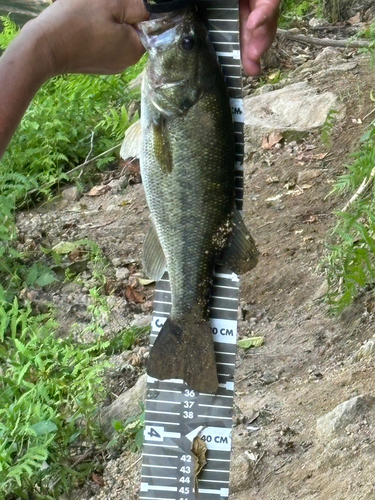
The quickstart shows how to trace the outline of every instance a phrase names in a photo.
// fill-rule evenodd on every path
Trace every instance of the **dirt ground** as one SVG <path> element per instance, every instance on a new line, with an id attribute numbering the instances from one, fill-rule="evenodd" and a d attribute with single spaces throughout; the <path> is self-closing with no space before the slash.
<path id="1" fill-rule="evenodd" d="M 248 156 L 245 167 L 245 199 L 244 218 L 258 244 L 261 255 L 258 267 L 241 278 L 240 336 L 264 335 L 264 346 L 244 352 L 240 349 L 237 357 L 231 500 L 360 500 L 375 499 L 375 456 L 374 437 L 375 414 L 371 408 L 353 417 L 343 431 L 330 438 L 322 436 L 317 427 L 317 419 L 353 396 L 375 394 L 374 355 L 361 355 L 361 346 L 374 335 L 374 297 L 366 293 L 340 317 L 331 317 L 324 302 L 325 284 L 324 268 L 320 266 L 325 254 L 327 237 L 336 222 L 333 213 L 348 201 L 343 197 L 328 196 L 335 181 L 349 161 L 348 155 L 357 149 L 360 136 L 375 115 L 367 116 L 375 106 L 369 95 L 373 87 L 373 71 L 368 57 L 343 50 L 337 52 L 339 59 L 358 62 L 354 71 L 322 74 L 314 72 L 314 57 L 324 49 L 312 51 L 305 72 L 297 71 L 293 82 L 307 80 L 321 92 L 328 90 L 336 93 L 345 107 L 345 114 L 332 129 L 330 146 L 323 143 L 320 131 L 311 132 L 296 140 L 285 140 L 268 151 L 261 148 Z M 104 175 L 100 183 L 111 187 L 99 196 L 84 196 L 79 199 L 68 199 L 66 194 L 51 204 L 18 215 L 18 225 L 24 241 L 22 245 L 51 247 L 62 241 L 89 238 L 97 242 L 109 260 L 110 301 L 121 328 L 151 313 L 152 286 L 142 289 L 147 301 L 140 303 L 125 298 L 130 279 L 140 271 L 142 241 L 148 227 L 148 212 L 141 184 L 129 184 L 122 168 L 118 168 Z M 109 461 L 104 472 L 104 488 L 90 482 L 75 498 L 91 500 L 138 498 L 137 489 L 140 482 L 138 455 L 126 452 L 122 457 Z M 74 323 L 84 325 L 87 320 L 88 290 L 95 281 L 89 268 L 84 270 L 83 285 L 65 284 L 55 291 L 52 300 L 58 308 L 66 330 Z M 110 335 L 116 335 L 116 330 L 110 322 L 104 323 Z M 36 303 L 46 299 L 42 292 L 38 292 Z M 144 363 L 139 361 L 137 375 L 144 371 Z M 135 383 L 132 379 L 122 390 Z"/>

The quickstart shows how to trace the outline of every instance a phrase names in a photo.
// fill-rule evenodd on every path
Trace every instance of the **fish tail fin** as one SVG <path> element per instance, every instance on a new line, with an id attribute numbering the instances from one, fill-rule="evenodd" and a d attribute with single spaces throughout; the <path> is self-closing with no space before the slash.
<path id="1" fill-rule="evenodd" d="M 160 380 L 169 379 L 183 379 L 190 388 L 201 392 L 216 393 L 218 388 L 218 380 L 213 339 L 211 329 L 207 322 L 192 315 L 186 319 L 178 321 L 168 318 L 164 324 L 151 350 L 146 372 L 151 376 Z"/>

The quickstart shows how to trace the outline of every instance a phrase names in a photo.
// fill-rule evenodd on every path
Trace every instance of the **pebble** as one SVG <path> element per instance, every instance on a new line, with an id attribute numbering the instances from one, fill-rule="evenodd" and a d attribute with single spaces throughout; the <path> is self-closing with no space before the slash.
<path id="1" fill-rule="evenodd" d="M 121 267 L 116 269 L 116 278 L 121 281 L 123 281 L 127 279 L 130 275 L 130 272 L 128 268 L 124 267 Z"/>
<path id="2" fill-rule="evenodd" d="M 78 201 L 82 196 L 82 194 L 81 194 L 76 186 L 72 186 L 72 187 L 65 189 L 62 193 L 62 197 L 64 200 L 71 201 Z"/>
<path id="3" fill-rule="evenodd" d="M 345 433 L 347 426 L 354 423 L 360 419 L 363 419 L 364 415 L 374 403 L 374 398 L 368 396 L 360 395 L 361 396 L 354 397 L 340 404 L 328 413 L 317 419 L 317 434 L 319 439 L 323 441 L 329 441 Z"/>

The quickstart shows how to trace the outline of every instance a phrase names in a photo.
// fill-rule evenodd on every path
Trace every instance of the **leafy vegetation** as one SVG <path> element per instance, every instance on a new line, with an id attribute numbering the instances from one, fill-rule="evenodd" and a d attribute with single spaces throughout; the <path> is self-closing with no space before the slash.
<path id="1" fill-rule="evenodd" d="M 143 68 L 145 60 L 121 74 L 100 76 L 90 75 L 64 75 L 56 77 L 46 82 L 36 95 L 0 163 L 0 185 L 4 175 L 15 173 L 31 177 L 35 186 L 47 193 L 50 186 L 65 178 L 64 172 L 83 161 L 89 156 L 95 156 L 104 152 L 116 145 L 123 138 L 125 130 L 130 124 L 127 108 L 131 102 L 139 98 L 139 90 L 129 90 L 129 83 Z M 2 17 L 4 29 L 0 36 L 0 49 L 5 49 L 17 33 L 17 27 L 10 19 Z M 113 161 L 115 157 L 112 152 L 99 160 L 97 166 L 102 167 Z"/>
<path id="2" fill-rule="evenodd" d="M 295 21 L 299 21 L 308 15 L 320 17 L 322 16 L 323 6 L 323 0 L 283 0 L 281 8 L 280 26 L 285 27 L 292 25 Z"/>
<path id="3" fill-rule="evenodd" d="M 339 312 L 352 303 L 364 287 L 373 287 L 375 280 L 375 191 L 373 182 L 375 159 L 375 122 L 373 122 L 361 141 L 361 149 L 353 155 L 353 162 L 347 166 L 348 172 L 339 178 L 333 191 L 339 193 L 355 194 L 347 209 L 337 213 L 338 222 L 331 235 L 328 255 L 326 261 L 329 289 L 328 298 L 333 310 Z"/>
<path id="4" fill-rule="evenodd" d="M 47 500 L 59 498 L 63 491 L 68 491 L 96 466 L 79 457 L 107 447 L 96 421 L 98 409 L 106 394 L 105 372 L 108 366 L 108 356 L 130 348 L 144 329 L 123 330 L 114 340 L 105 340 L 100 320 L 109 310 L 104 290 L 106 283 L 105 274 L 107 263 L 96 243 L 89 240 L 65 242 L 53 249 L 39 248 L 33 254 L 17 250 L 17 233 L 14 216 L 17 205 L 32 189 L 48 194 L 51 186 L 64 179 L 67 171 L 88 157 L 107 151 L 120 141 L 130 121 L 127 109 L 130 103 L 139 98 L 138 90 L 129 91 L 128 84 L 143 69 L 144 61 L 121 75 L 99 77 L 88 75 L 75 75 L 56 77 L 45 84 L 35 97 L 0 164 L 0 500 L 28 499 Z M 64 266 L 67 255 L 74 250 L 90 261 L 93 285 L 89 291 L 91 322 L 87 327 L 96 339 L 92 344 L 79 344 L 70 337 L 60 339 L 56 333 L 58 328 L 52 308 L 44 314 L 36 314 L 26 297 L 29 287 L 39 289 L 61 280 L 80 280 L 79 274 Z M 117 423 L 121 445 L 140 447 L 143 424 L 142 415 L 123 423 Z M 0 51 L 6 48 L 18 30 L 9 18 L 1 18 L 4 28 L 0 35 Z M 100 168 L 114 160 L 112 152 L 95 164 Z"/>

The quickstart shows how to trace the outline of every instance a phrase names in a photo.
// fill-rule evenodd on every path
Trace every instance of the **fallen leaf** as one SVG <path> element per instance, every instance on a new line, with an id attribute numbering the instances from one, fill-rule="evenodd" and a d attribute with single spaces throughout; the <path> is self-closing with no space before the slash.
<path id="1" fill-rule="evenodd" d="M 249 337 L 238 341 L 238 346 L 244 349 L 247 349 L 253 347 L 259 347 L 263 345 L 264 341 L 264 337 L 262 336 L 256 336 L 252 337 Z"/>
<path id="2" fill-rule="evenodd" d="M 125 295 L 125 297 L 129 303 L 144 303 L 146 299 L 145 295 L 143 293 L 136 290 L 131 285 L 126 288 Z"/>
<path id="3" fill-rule="evenodd" d="M 155 283 L 155 280 L 150 279 L 138 278 L 138 281 L 141 285 L 145 286 Z"/>
<path id="4" fill-rule="evenodd" d="M 263 138 L 262 145 L 261 144 L 262 149 L 264 149 L 269 150 L 283 139 L 283 135 L 279 132 L 274 131 L 268 135 Z"/>
<path id="5" fill-rule="evenodd" d="M 360 10 L 357 14 L 352 17 L 348 19 L 348 23 L 352 25 L 359 24 L 361 21 L 361 13 Z"/>
<path id="6" fill-rule="evenodd" d="M 203 468 L 207 463 L 206 456 L 207 450 L 207 446 L 205 442 L 198 435 L 194 439 L 192 445 L 192 454 L 193 452 L 195 466 L 194 467 L 195 487 L 196 497 L 198 493 L 198 477 Z"/>
<path id="7" fill-rule="evenodd" d="M 99 186 L 94 186 L 87 194 L 86 192 L 86 196 L 90 196 L 94 197 L 96 196 L 100 196 L 106 193 L 111 190 L 111 187 L 108 185 L 101 185 Z"/>
<path id="8" fill-rule="evenodd" d="M 104 487 L 105 485 L 103 478 L 103 477 L 98 474 L 94 473 L 92 473 L 92 478 L 93 482 L 100 486 L 100 487 Z"/>

